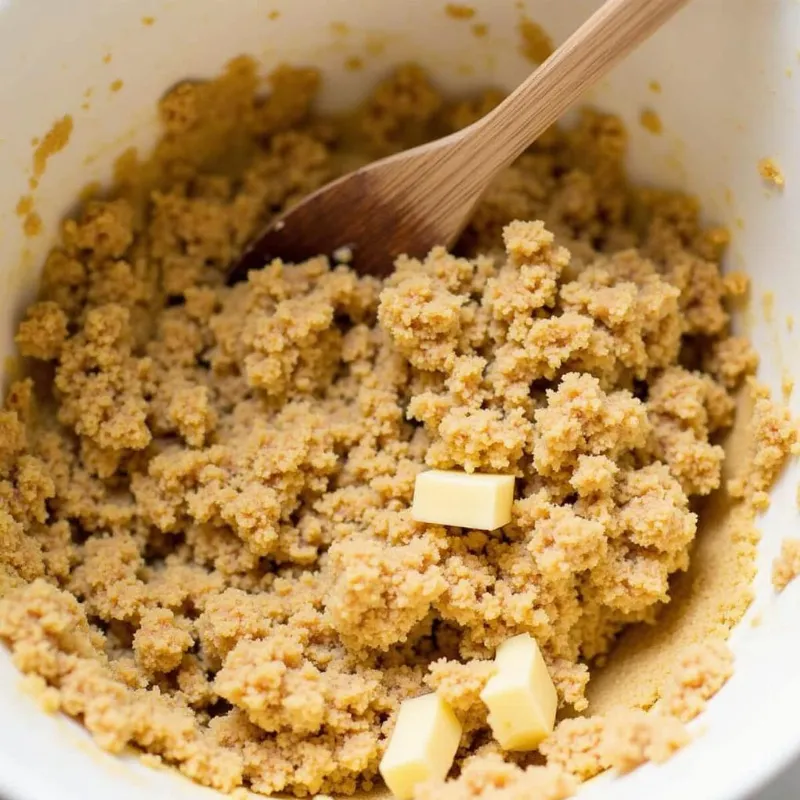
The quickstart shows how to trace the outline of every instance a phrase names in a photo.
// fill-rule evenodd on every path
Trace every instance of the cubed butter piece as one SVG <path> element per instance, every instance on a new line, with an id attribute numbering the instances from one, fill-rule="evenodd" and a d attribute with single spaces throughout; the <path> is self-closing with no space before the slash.
<path id="1" fill-rule="evenodd" d="M 379 767 L 382 776 L 388 787 L 398 800 L 407 800 L 412 797 L 415 786 L 429 779 L 444 779 L 452 766 L 460 740 L 462 727 L 449 705 L 436 694 L 432 693 L 403 702 L 399 710 L 395 729 Z"/>
<path id="2" fill-rule="evenodd" d="M 533 750 L 553 731 L 558 701 L 556 690 L 536 641 L 527 633 L 509 639 L 498 647 L 495 659 L 497 671 L 489 680 L 480 695 L 489 710 L 488 720 L 495 739 L 504 750 Z"/>
<path id="3" fill-rule="evenodd" d="M 457 471 L 429 470 L 419 474 L 416 479 L 412 510 L 412 516 L 416 521 L 484 530 L 494 530 L 510 522 L 514 491 L 514 476 L 501 474 L 468 473 Z"/>

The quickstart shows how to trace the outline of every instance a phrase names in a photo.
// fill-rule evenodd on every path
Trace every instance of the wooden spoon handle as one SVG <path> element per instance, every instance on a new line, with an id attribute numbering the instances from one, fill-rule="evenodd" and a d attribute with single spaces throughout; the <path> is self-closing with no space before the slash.
<path id="1" fill-rule="evenodd" d="M 474 180 L 488 180 L 500 169 L 509 164 L 525 151 L 535 139 L 559 118 L 581 94 L 653 33 L 689 0 L 608 0 L 599 9 L 496 109 L 464 133 L 460 155 L 469 159 Z"/>

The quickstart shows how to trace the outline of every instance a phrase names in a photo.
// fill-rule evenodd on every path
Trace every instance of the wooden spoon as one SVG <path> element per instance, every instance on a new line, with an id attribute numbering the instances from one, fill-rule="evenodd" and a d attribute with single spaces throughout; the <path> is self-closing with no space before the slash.
<path id="1" fill-rule="evenodd" d="M 499 106 L 475 124 L 449 136 L 373 163 L 335 181 L 313 193 L 270 224 L 249 247 L 231 273 L 231 280 L 244 278 L 250 269 L 259 268 L 274 257 L 293 264 L 346 246 L 353 250 L 353 268 L 362 274 L 385 275 L 392 270 L 395 257 L 403 253 L 423 257 L 434 245 L 453 245 L 482 194 L 495 175 L 524 152 L 536 138 L 560 117 L 579 96 L 666 21 L 689 0 L 609 0 Z"/>

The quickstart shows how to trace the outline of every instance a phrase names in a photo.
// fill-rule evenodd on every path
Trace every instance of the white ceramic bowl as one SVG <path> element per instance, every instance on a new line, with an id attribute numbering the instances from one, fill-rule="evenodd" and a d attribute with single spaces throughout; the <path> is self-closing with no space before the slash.
<path id="1" fill-rule="evenodd" d="M 446 89 L 492 84 L 513 87 L 531 67 L 517 52 L 520 5 L 512 0 L 469 0 L 491 33 L 480 39 L 444 13 L 444 0 L 112 0 L 1 0 L 0 15 L 0 357 L 11 355 L 13 330 L 25 304 L 34 296 L 42 257 L 53 242 L 57 225 L 84 184 L 109 178 L 114 157 L 127 146 L 149 147 L 156 133 L 155 102 L 167 87 L 186 76 L 213 76 L 234 54 L 251 53 L 268 69 L 280 62 L 319 64 L 330 77 L 325 102 L 344 106 L 359 97 L 390 65 L 410 58 L 428 67 Z M 753 302 L 747 328 L 762 356 L 760 378 L 779 393 L 782 374 L 800 366 L 800 349 L 785 323 L 800 295 L 800 224 L 800 147 L 800 5 L 794 0 L 696 0 L 591 95 L 591 102 L 622 114 L 632 135 L 630 168 L 637 179 L 691 190 L 698 195 L 709 218 L 733 230 L 730 266 L 747 268 L 753 280 Z M 756 603 L 749 614 L 761 613 L 764 622 L 754 629 L 746 619 L 735 632 L 736 674 L 701 718 L 705 735 L 663 767 L 647 766 L 613 784 L 603 777 L 585 788 L 581 796 L 622 800 L 735 800 L 754 790 L 800 752 L 800 584 L 774 599 L 769 584 L 769 565 L 781 541 L 797 524 L 794 494 L 797 472 L 790 468 L 774 492 L 772 506 L 763 519 Z M 43 714 L 19 688 L 20 679 L 4 653 L 0 653 L 0 794 L 5 800 L 202 798 L 213 794 L 168 771 L 156 771 L 101 753 L 75 723 Z M 45 226 L 40 236 L 26 240 L 13 209 L 26 191 L 32 156 L 31 140 L 68 112 L 76 124 L 68 148 L 51 159 L 35 198 Z M 598 0 L 528 0 L 526 11 L 559 41 L 598 5 Z M 762 156 L 775 157 L 787 177 L 784 192 L 766 191 L 755 166 Z M 643 106 L 655 106 L 664 124 L 664 134 L 653 137 L 636 122 Z M 357 74 L 343 69 L 346 56 L 366 54 L 366 68 Z M 759 299 L 767 290 L 776 294 L 770 322 L 762 312 Z M 647 86 L 655 78 L 664 89 L 657 97 Z M 90 108 L 81 108 L 87 89 L 92 88 Z M 118 78 L 125 85 L 115 93 L 109 87 Z"/>

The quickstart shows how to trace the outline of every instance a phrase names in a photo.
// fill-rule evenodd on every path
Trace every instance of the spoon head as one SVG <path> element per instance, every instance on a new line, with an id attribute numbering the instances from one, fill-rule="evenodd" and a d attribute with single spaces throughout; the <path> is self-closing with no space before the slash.
<path id="1" fill-rule="evenodd" d="M 437 197 L 438 184 L 431 167 L 436 153 L 428 147 L 411 150 L 367 166 L 319 189 L 269 224 L 246 250 L 229 275 L 229 282 L 243 280 L 251 269 L 259 269 L 277 257 L 288 263 L 298 263 L 319 255 L 331 255 L 341 248 L 352 250 L 352 266 L 358 273 L 385 276 L 392 271 L 395 258 L 402 254 L 423 258 L 435 245 L 450 245 L 455 241 L 472 206 L 472 202 L 447 210 Z"/>

